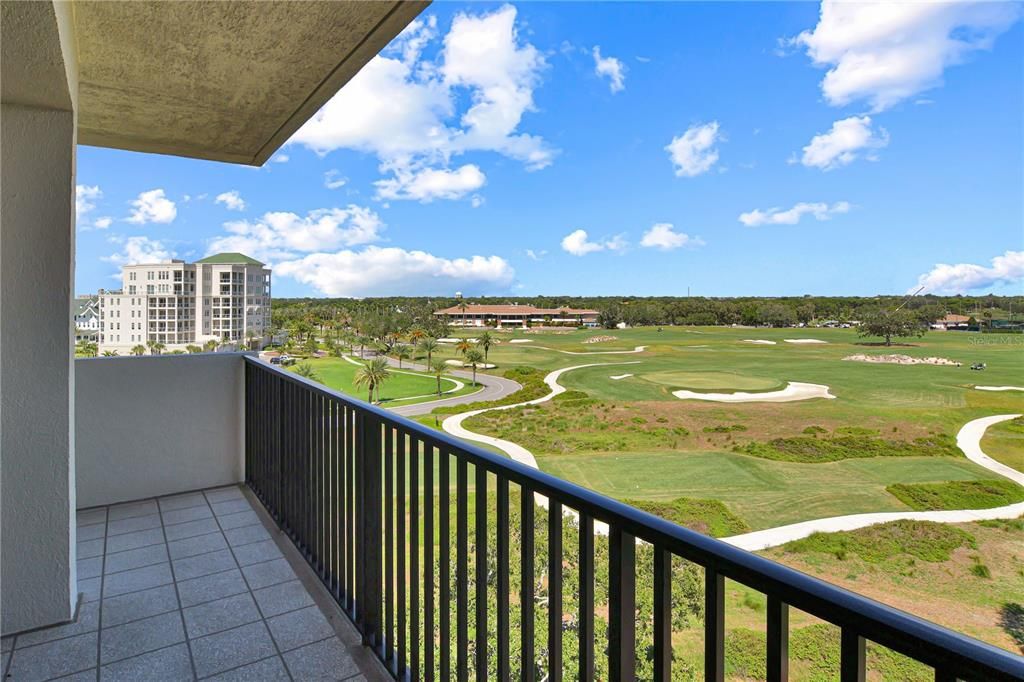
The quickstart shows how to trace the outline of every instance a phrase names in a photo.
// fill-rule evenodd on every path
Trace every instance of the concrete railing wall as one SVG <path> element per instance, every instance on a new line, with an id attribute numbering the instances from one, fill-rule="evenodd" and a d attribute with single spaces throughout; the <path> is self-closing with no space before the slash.
<path id="1" fill-rule="evenodd" d="M 244 478 L 243 452 L 244 444 L 244 362 L 242 353 L 215 353 L 207 354 L 77 359 L 75 363 L 75 415 L 77 506 L 83 508 L 239 482 Z"/>

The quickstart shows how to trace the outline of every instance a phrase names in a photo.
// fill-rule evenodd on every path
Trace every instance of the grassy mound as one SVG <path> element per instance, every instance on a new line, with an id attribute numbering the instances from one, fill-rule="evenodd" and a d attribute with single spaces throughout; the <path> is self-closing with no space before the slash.
<path id="1" fill-rule="evenodd" d="M 530 401 L 546 395 L 551 390 L 543 380 L 547 373 L 540 370 L 528 367 L 514 367 L 506 371 L 504 376 L 520 384 L 522 389 L 499 400 L 477 402 L 466 405 L 454 405 L 435 408 L 431 414 L 440 415 L 450 415 L 472 410 L 490 408 Z"/>
<path id="2" fill-rule="evenodd" d="M 644 500 L 624 500 L 629 504 L 642 510 L 698 532 L 716 537 L 724 537 L 747 532 L 751 529 L 743 520 L 732 512 L 721 501 L 715 500 L 688 498 L 683 497 L 667 502 Z"/>
<path id="3" fill-rule="evenodd" d="M 939 483 L 899 484 L 887 486 L 886 490 L 908 506 L 917 511 L 993 508 L 1024 501 L 1024 488 L 1008 479 L 995 480 L 951 481 Z"/>
<path id="4" fill-rule="evenodd" d="M 783 545 L 783 551 L 790 553 L 821 553 L 830 554 L 841 560 L 853 553 L 869 563 L 878 563 L 903 553 L 927 562 L 941 562 L 948 561 L 953 551 L 963 546 L 971 548 L 975 546 L 974 537 L 965 531 L 952 525 L 923 521 L 901 520 L 846 532 L 826 533 L 816 533 L 806 538 Z"/>
<path id="5" fill-rule="evenodd" d="M 706 392 L 761 391 L 775 390 L 784 387 L 784 382 L 775 379 L 728 372 L 712 371 L 702 372 L 680 371 L 663 371 L 639 375 L 642 379 L 673 388 L 679 388 Z"/>
<path id="6" fill-rule="evenodd" d="M 734 447 L 734 451 L 766 459 L 809 463 L 828 462 L 854 458 L 920 456 L 941 456 L 958 457 L 960 453 L 953 438 L 944 434 L 937 434 L 932 436 L 917 438 L 912 441 L 888 440 L 864 435 L 851 435 L 828 438 L 819 438 L 803 436 L 776 439 L 766 442 L 752 442 Z"/>

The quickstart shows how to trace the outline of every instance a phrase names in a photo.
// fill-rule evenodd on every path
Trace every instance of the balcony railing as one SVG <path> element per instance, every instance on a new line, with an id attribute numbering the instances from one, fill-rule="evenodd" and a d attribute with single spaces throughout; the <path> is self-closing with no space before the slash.
<path id="1" fill-rule="evenodd" d="M 458 440 L 246 356 L 245 387 L 245 479 L 363 635 L 363 639 L 396 679 L 561 679 L 564 674 L 584 680 L 595 680 L 596 656 L 606 656 L 609 680 L 635 680 L 638 651 L 653 653 L 653 679 L 671 680 L 673 557 L 704 567 L 704 679 L 723 680 L 725 672 L 725 579 L 735 581 L 767 595 L 766 650 L 768 681 L 788 679 L 788 612 L 792 606 L 840 628 L 840 669 L 843 682 L 866 678 L 865 642 L 872 641 L 934 668 L 936 680 L 1024 680 L 1024 658 L 944 628 Z M 653 547 L 653 633 L 648 641 L 637 640 L 637 586 L 638 548 L 646 543 Z M 595 636 L 596 527 L 607 533 L 607 638 Z M 547 651 L 534 651 L 539 568 L 547 594 Z M 578 640 L 578 670 L 563 670 L 563 631 L 572 628 Z M 536 566 L 537 515 L 546 515 L 547 560 Z M 563 582 L 563 564 L 568 553 L 578 558 L 578 585 Z M 563 596 L 578 595 L 578 615 L 574 624 L 563 621 Z M 578 547 L 563 547 L 566 524 L 578 529 Z M 522 573 L 515 596 L 510 585 L 513 565 Z M 518 557 L 510 549 L 510 534 L 520 536 Z M 509 624 L 513 606 L 519 611 L 518 632 Z M 518 505 L 518 525 L 509 514 Z"/>

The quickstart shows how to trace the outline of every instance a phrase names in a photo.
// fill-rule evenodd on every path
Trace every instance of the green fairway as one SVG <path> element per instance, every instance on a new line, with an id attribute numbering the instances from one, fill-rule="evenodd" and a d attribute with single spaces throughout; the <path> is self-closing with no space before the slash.
<path id="1" fill-rule="evenodd" d="M 380 388 L 380 401 L 385 407 L 389 404 L 406 405 L 438 399 L 437 392 L 437 382 L 434 376 L 405 369 L 400 370 L 392 368 L 390 377 Z M 368 396 L 365 388 L 357 388 L 353 382 L 360 367 L 342 358 L 328 357 L 304 360 L 317 374 L 321 383 L 337 391 L 365 400 Z M 460 380 L 465 386 L 459 390 L 451 393 L 445 393 L 443 398 L 471 393 L 479 389 L 470 385 L 469 381 Z M 455 379 L 443 376 L 441 384 L 443 391 L 448 391 L 456 387 Z M 294 371 L 297 365 L 293 365 L 287 368 Z"/>
<path id="2" fill-rule="evenodd" d="M 1024 418 L 1017 419 L 997 424 L 989 428 L 981 443 L 983 451 L 998 461 L 1019 471 L 1024 471 Z M 1016 410 L 1024 412 L 1024 396 L 1021 397 L 1021 404 Z"/>
<path id="3" fill-rule="evenodd" d="M 721 371 L 707 371 L 703 372 L 689 371 L 662 371 L 646 373 L 638 375 L 639 379 L 677 389 L 687 389 L 707 392 L 722 391 L 726 392 L 743 391 L 763 391 L 776 390 L 784 387 L 784 382 L 769 378 Z"/>

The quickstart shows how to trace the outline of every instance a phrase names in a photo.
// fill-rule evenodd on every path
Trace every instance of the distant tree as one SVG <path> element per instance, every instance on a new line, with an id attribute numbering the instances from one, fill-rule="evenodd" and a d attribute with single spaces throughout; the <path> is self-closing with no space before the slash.
<path id="1" fill-rule="evenodd" d="M 250 350 L 255 349 L 257 337 L 256 333 L 251 329 L 246 330 L 246 338 L 247 344 Z"/>
<path id="2" fill-rule="evenodd" d="M 115 357 L 119 355 L 118 351 L 114 350 L 107 350 L 102 353 L 103 358 L 104 357 Z"/>
<path id="3" fill-rule="evenodd" d="M 130 351 L 132 355 L 137 356 L 143 356 L 146 352 L 146 347 L 140 344 L 132 347 L 131 351 Z"/>
<path id="4" fill-rule="evenodd" d="M 160 342 L 155 342 L 157 343 L 153 343 L 150 349 L 151 354 L 155 355 L 159 355 L 163 353 L 166 349 L 166 345 Z"/>
<path id="5" fill-rule="evenodd" d="M 426 332 L 421 328 L 418 327 L 413 329 L 409 332 L 408 337 L 409 341 L 414 345 L 418 343 L 422 340 L 427 336 Z"/>
<path id="6" fill-rule="evenodd" d="M 773 327 L 784 327 L 791 326 L 797 322 L 797 315 L 788 307 L 779 303 L 768 303 L 759 307 L 757 311 L 757 320 L 759 324 L 766 325 Z"/>
<path id="7" fill-rule="evenodd" d="M 399 369 L 401 369 L 403 360 L 408 360 L 411 356 L 411 351 L 409 347 L 405 345 L 400 345 L 395 348 L 394 351 L 395 356 L 398 360 L 399 365 Z"/>
<path id="8" fill-rule="evenodd" d="M 319 349 L 319 344 L 313 336 L 309 336 L 306 340 L 303 345 L 304 352 L 308 355 L 315 355 Z"/>
<path id="9" fill-rule="evenodd" d="M 476 374 L 478 365 L 484 363 L 485 361 L 484 355 L 478 350 L 470 348 L 465 354 L 466 363 L 470 365 L 472 369 L 473 385 L 476 386 Z"/>
<path id="10" fill-rule="evenodd" d="M 604 329 L 615 329 L 621 320 L 621 315 L 618 306 L 610 305 L 599 311 L 597 321 Z"/>
<path id="11" fill-rule="evenodd" d="M 420 342 L 419 349 L 422 352 L 426 353 L 428 367 L 432 364 L 432 354 L 438 350 L 439 350 L 439 345 L 435 338 L 426 337 Z"/>
<path id="12" fill-rule="evenodd" d="M 812 321 L 815 316 L 815 307 L 813 303 L 808 302 L 797 307 L 796 310 L 796 317 L 799 322 L 806 324 Z"/>
<path id="13" fill-rule="evenodd" d="M 98 344 L 91 342 L 80 342 L 76 348 L 76 354 L 87 357 L 96 357 L 98 354 Z"/>
<path id="14" fill-rule="evenodd" d="M 318 372 L 313 368 L 311 364 L 307 362 L 303 362 L 296 365 L 293 370 L 298 375 L 316 382 L 323 382 Z"/>
<path id="15" fill-rule="evenodd" d="M 437 387 L 437 392 L 439 396 L 442 394 L 442 388 L 441 383 L 442 375 L 446 372 L 448 368 L 445 362 L 439 360 L 429 365 L 430 372 L 431 371 L 436 379 Z"/>
<path id="16" fill-rule="evenodd" d="M 886 346 L 891 346 L 893 338 L 918 337 L 923 336 L 927 328 L 915 314 L 905 310 L 891 312 L 883 310 L 875 310 L 864 316 L 857 334 L 862 337 L 883 337 Z"/>
<path id="17" fill-rule="evenodd" d="M 466 339 L 463 339 L 455 345 L 455 349 L 464 355 L 473 348 L 472 344 Z"/>
<path id="18" fill-rule="evenodd" d="M 486 363 L 488 357 L 489 349 L 493 342 L 493 339 L 490 333 L 485 331 L 484 333 L 479 336 L 477 343 L 479 347 L 483 349 L 484 360 Z"/>
<path id="19" fill-rule="evenodd" d="M 214 339 L 210 339 L 203 344 L 203 350 L 206 352 L 215 352 L 220 342 Z"/>
<path id="20" fill-rule="evenodd" d="M 373 397 L 376 390 L 379 401 L 379 391 L 381 386 L 390 376 L 387 362 L 385 358 L 380 356 L 375 358 L 358 370 L 354 379 L 354 383 L 356 387 L 366 387 L 368 391 L 368 402 L 373 402 Z"/>
<path id="21" fill-rule="evenodd" d="M 461 299 L 458 304 L 458 306 L 462 314 L 462 321 L 464 327 L 466 323 L 466 312 L 468 307 L 467 302 L 463 299 Z"/>
<path id="22" fill-rule="evenodd" d="M 201 353 L 203 349 L 199 346 L 194 344 L 190 344 L 186 346 L 186 351 L 191 354 Z"/>

